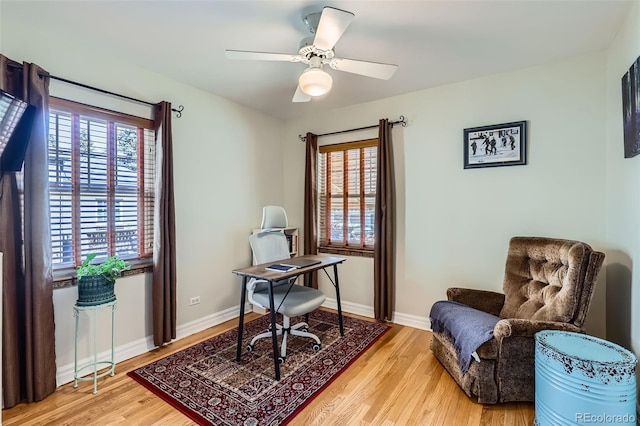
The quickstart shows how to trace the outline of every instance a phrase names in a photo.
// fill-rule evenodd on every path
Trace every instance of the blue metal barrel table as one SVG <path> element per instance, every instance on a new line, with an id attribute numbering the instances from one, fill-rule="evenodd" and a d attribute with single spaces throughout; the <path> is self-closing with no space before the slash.
<path id="1" fill-rule="evenodd" d="M 637 360 L 633 353 L 613 343 L 595 337 L 577 333 L 558 331 L 542 331 L 535 334 L 535 426 L 556 426 L 594 424 L 621 425 L 636 425 L 636 383 L 635 368 Z"/>

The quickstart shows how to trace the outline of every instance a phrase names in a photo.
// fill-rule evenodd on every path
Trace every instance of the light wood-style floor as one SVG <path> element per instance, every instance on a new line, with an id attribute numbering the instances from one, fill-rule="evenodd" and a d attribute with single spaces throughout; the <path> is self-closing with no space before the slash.
<path id="1" fill-rule="evenodd" d="M 391 329 L 331 384 L 289 423 L 294 426 L 321 425 L 429 425 L 476 426 L 503 425 L 507 426 L 532 425 L 534 416 L 534 404 L 504 404 L 492 406 L 483 406 L 472 401 L 465 395 L 433 356 L 429 348 L 430 332 L 393 324 Z M 99 378 L 98 395 L 92 395 L 92 382 L 81 382 L 76 390 L 71 383 L 60 387 L 43 401 L 32 404 L 22 404 L 2 412 L 2 425 L 193 425 L 191 420 L 127 376 L 126 372 L 151 362 L 236 326 L 238 320 L 232 320 L 180 340 L 169 345 L 118 364 L 115 377 Z M 253 313 L 247 316 L 246 320 L 254 319 L 258 315 Z"/>

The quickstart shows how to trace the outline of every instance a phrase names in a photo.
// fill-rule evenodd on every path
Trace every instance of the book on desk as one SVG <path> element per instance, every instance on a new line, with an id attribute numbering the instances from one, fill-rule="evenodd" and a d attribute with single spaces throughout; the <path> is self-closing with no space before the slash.
<path id="1" fill-rule="evenodd" d="M 296 269 L 299 267 L 293 265 L 279 264 L 273 264 L 266 267 L 265 266 L 265 270 L 277 272 L 288 272 L 292 270 Z"/>
<path id="2" fill-rule="evenodd" d="M 266 270 L 280 272 L 288 272 L 292 270 L 306 267 L 322 263 L 321 260 L 313 259 L 307 259 L 303 258 L 293 257 L 293 258 L 283 261 L 279 263 L 270 265 L 265 268 Z"/>

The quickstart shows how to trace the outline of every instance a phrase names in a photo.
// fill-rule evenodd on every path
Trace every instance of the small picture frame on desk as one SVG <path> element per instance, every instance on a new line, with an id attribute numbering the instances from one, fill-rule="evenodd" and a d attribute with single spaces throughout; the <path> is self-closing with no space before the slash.
<path id="1" fill-rule="evenodd" d="M 464 129 L 464 169 L 518 165 L 526 165 L 526 121 L 513 122 Z"/>

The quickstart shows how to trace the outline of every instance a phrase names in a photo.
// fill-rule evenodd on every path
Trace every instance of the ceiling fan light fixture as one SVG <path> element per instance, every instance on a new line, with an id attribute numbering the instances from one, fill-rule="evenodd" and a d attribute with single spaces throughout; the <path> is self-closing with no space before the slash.
<path id="1" fill-rule="evenodd" d="M 331 75 L 319 68 L 307 68 L 299 78 L 299 85 L 301 90 L 305 93 L 311 96 L 320 96 L 329 92 L 332 86 L 333 81 Z"/>

